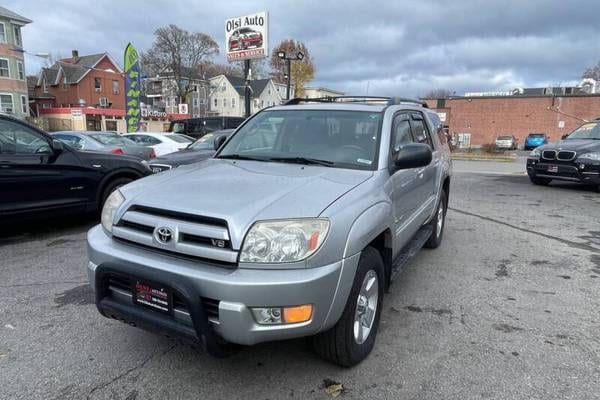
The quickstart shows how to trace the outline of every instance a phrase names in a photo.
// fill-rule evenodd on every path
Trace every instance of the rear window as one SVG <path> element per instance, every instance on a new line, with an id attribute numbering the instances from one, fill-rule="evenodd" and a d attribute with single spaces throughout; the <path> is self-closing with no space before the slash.
<path id="1" fill-rule="evenodd" d="M 182 136 L 178 135 L 166 135 L 168 138 L 178 143 L 190 143 L 190 140 Z"/>
<path id="2" fill-rule="evenodd" d="M 102 134 L 91 134 L 90 137 L 101 143 L 105 145 L 133 145 L 134 143 L 128 139 L 118 135 Z"/>
<path id="3" fill-rule="evenodd" d="M 541 133 L 537 133 L 539 134 L 530 134 L 529 137 L 536 138 L 540 138 L 545 136 L 545 134 Z"/>
<path id="4" fill-rule="evenodd" d="M 499 136 L 498 139 L 501 140 L 512 140 L 512 136 Z"/>

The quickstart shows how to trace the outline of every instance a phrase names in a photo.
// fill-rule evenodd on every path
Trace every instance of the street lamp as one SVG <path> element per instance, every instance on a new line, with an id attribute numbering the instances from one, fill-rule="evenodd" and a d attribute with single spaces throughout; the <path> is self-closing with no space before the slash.
<path id="1" fill-rule="evenodd" d="M 287 76 L 287 84 L 286 99 L 289 100 L 290 98 L 291 76 L 291 61 L 300 61 L 304 59 L 304 54 L 300 51 L 297 52 L 295 56 L 288 56 L 285 51 L 279 51 L 277 54 L 279 58 L 286 61 L 287 73 L 286 78 Z"/>

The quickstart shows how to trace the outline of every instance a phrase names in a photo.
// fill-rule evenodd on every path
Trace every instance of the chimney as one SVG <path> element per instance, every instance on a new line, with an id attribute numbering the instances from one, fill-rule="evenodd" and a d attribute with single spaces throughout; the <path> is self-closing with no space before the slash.
<path id="1" fill-rule="evenodd" d="M 74 62 L 76 62 L 79 56 L 78 54 L 78 50 L 72 50 L 72 58 Z"/>

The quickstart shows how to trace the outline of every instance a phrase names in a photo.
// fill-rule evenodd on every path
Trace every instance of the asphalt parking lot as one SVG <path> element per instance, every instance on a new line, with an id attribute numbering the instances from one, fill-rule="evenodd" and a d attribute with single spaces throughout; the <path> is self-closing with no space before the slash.
<path id="1" fill-rule="evenodd" d="M 316 358 L 303 339 L 248 347 L 228 359 L 213 359 L 171 339 L 160 337 L 99 316 L 86 283 L 85 231 L 94 223 L 92 219 L 77 218 L 62 223 L 52 222 L 15 229 L 0 239 L 0 399 L 147 399 L 170 398 L 234 399 L 329 398 L 324 387 L 334 381 L 343 385 L 343 398 L 382 399 L 592 399 L 600 397 L 600 194 L 588 188 L 562 183 L 540 188 L 529 183 L 520 163 L 456 162 L 444 243 L 438 250 L 423 250 L 397 280 L 384 300 L 382 323 L 373 354 L 359 366 L 344 370 Z"/>

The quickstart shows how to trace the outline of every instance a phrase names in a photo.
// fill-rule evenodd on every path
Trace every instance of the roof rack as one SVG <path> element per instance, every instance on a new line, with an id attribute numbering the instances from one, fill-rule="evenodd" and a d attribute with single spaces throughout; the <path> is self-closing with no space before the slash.
<path id="1" fill-rule="evenodd" d="M 371 103 L 387 105 L 408 104 L 412 104 L 427 108 L 429 107 L 426 102 L 417 99 L 397 97 L 367 96 L 325 96 L 327 97 L 311 98 L 294 98 L 287 101 L 282 105 L 297 105 L 303 103 L 332 103 L 336 102 L 343 103 Z"/>

